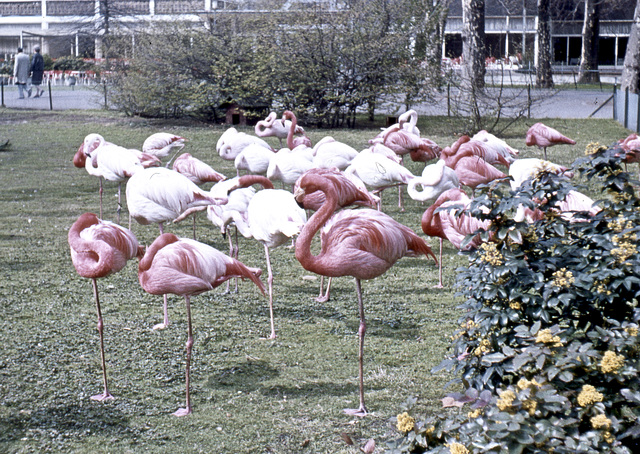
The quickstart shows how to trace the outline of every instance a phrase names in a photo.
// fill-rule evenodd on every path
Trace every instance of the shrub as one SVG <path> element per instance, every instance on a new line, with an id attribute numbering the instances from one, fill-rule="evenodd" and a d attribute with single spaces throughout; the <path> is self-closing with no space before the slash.
<path id="1" fill-rule="evenodd" d="M 458 270 L 457 285 L 465 301 L 461 306 L 460 330 L 455 333 L 451 355 L 435 369 L 453 372 L 463 391 L 445 397 L 444 404 L 461 410 L 420 420 L 411 413 L 413 399 L 402 408 L 403 422 L 410 416 L 416 419 L 413 428 L 388 445 L 391 452 L 467 453 L 466 452 L 640 453 L 640 352 L 638 295 L 640 291 L 640 260 L 637 237 L 640 226 L 640 205 L 631 176 L 621 168 L 620 148 L 589 144 L 586 157 L 578 159 L 573 165 L 603 198 L 595 202 L 602 210 L 594 215 L 578 212 L 562 216 L 553 206 L 575 188 L 571 180 L 545 173 L 512 192 L 503 183 L 486 187 L 469 208 L 474 216 L 493 220 L 489 232 L 482 233 L 491 245 L 469 253 L 469 268 Z M 533 223 L 517 222 L 513 216 L 519 205 L 542 210 L 542 219 Z"/>

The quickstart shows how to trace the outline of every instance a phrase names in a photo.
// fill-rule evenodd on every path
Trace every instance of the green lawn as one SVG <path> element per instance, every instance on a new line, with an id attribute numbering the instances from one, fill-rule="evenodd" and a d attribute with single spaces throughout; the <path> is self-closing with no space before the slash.
<path id="1" fill-rule="evenodd" d="M 78 276 L 71 263 L 67 241 L 67 229 L 82 212 L 98 210 L 98 180 L 73 166 L 71 159 L 86 134 L 97 131 L 111 142 L 137 149 L 151 132 L 168 131 L 190 138 L 186 150 L 228 176 L 236 174 L 231 162 L 220 160 L 214 146 L 225 127 L 135 119 L 98 111 L 50 113 L 0 110 L 0 143 L 10 139 L 10 150 L 0 152 L 0 346 L 0 451 L 9 452 L 332 453 L 355 453 L 371 437 L 382 453 L 386 441 L 399 435 L 389 420 L 409 396 L 417 396 L 422 412 L 439 412 L 444 386 L 451 377 L 429 372 L 443 358 L 460 314 L 456 308 L 460 301 L 454 294 L 455 269 L 466 262 L 447 242 L 444 249 L 445 289 L 434 289 L 438 270 L 431 259 L 404 258 L 382 277 L 362 283 L 368 327 L 365 345 L 365 394 L 371 414 L 365 418 L 347 417 L 341 409 L 357 406 L 357 308 L 354 282 L 349 278 L 336 278 L 329 303 L 315 303 L 319 280 L 302 268 L 286 245 L 272 251 L 277 339 L 269 341 L 268 301 L 250 283 L 241 283 L 239 294 L 223 294 L 224 286 L 192 299 L 195 342 L 192 369 L 193 415 L 181 419 L 170 414 L 184 403 L 184 349 L 186 330 L 184 300 L 169 296 L 171 325 L 163 332 L 150 329 L 162 319 L 162 299 L 145 293 L 138 284 L 134 260 L 119 274 L 98 281 L 105 324 L 105 341 L 110 388 L 116 400 L 99 403 L 88 398 L 102 389 L 94 299 L 89 281 Z M 560 146 L 549 150 L 550 160 L 569 165 L 593 141 L 608 144 L 629 133 L 612 120 L 544 120 L 578 142 L 576 146 Z M 427 206 L 405 197 L 406 212 L 397 208 L 397 190 L 386 190 L 383 199 L 383 210 L 421 235 L 420 218 Z M 383 124 L 352 130 L 308 130 L 314 143 L 326 134 L 362 150 Z M 421 133 L 443 146 L 452 143 L 461 133 L 444 118 L 420 118 Z M 202 214 L 197 221 L 198 239 L 227 252 L 227 242 Z M 264 251 L 255 241 L 240 238 L 240 259 L 249 266 L 265 267 Z M 513 127 L 505 139 L 525 157 L 541 157 L 541 152 L 524 146 L 524 134 L 534 120 Z M 116 184 L 105 184 L 105 219 L 115 220 Z M 132 229 L 142 244 L 150 244 L 157 234 L 157 227 L 134 224 Z M 190 221 L 165 228 L 179 236 L 191 236 Z M 408 162 L 414 174 L 420 173 L 424 164 Z M 355 445 L 346 445 L 342 433 L 349 434 Z M 437 254 L 438 240 L 426 239 Z"/>

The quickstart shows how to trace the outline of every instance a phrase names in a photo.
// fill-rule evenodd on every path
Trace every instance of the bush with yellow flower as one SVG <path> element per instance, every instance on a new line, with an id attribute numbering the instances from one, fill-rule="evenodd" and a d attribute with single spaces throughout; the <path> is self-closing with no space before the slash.
<path id="1" fill-rule="evenodd" d="M 592 192 L 599 195 L 597 211 L 562 213 L 562 202 L 578 189 L 572 180 L 553 174 L 543 174 L 514 191 L 506 184 L 495 183 L 483 189 L 471 204 L 470 215 L 491 221 L 490 232 L 481 234 L 487 245 L 468 253 L 469 267 L 458 270 L 457 284 L 465 300 L 461 307 L 461 323 L 473 322 L 473 329 L 460 329 L 453 337 L 451 353 L 433 372 L 445 370 L 456 376 L 463 391 L 450 394 L 443 400 L 456 411 L 433 415 L 412 415 L 413 428 L 389 444 L 391 452 L 450 453 L 455 452 L 566 452 L 608 452 L 631 454 L 640 452 L 640 275 L 640 254 L 636 239 L 640 230 L 640 200 L 636 193 L 640 184 L 621 167 L 622 152 L 617 146 L 590 145 L 587 155 L 574 163 L 574 168 L 592 187 Z M 515 212 L 522 207 L 541 210 L 540 220 L 530 223 L 515 217 Z"/>

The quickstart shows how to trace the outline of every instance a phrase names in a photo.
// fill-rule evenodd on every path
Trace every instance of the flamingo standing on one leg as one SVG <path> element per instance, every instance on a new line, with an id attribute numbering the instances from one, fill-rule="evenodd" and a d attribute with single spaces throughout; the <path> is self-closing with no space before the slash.
<path id="1" fill-rule="evenodd" d="M 471 202 L 468 196 L 458 188 L 452 188 L 442 193 L 433 204 L 424 212 L 421 222 L 422 230 L 426 235 L 439 238 L 440 242 L 439 265 L 439 282 L 436 288 L 443 288 L 442 279 L 442 259 L 443 239 L 448 239 L 458 250 L 469 250 L 475 248 L 480 244 L 481 240 L 479 235 L 474 236 L 470 241 L 463 245 L 466 236 L 474 233 L 480 229 L 488 229 L 489 221 L 481 221 L 469 215 L 459 215 L 454 212 L 454 208 L 464 210 L 468 208 Z"/>
<path id="2" fill-rule="evenodd" d="M 403 256 L 431 255 L 437 262 L 434 254 L 424 240 L 407 227 L 400 224 L 384 213 L 370 209 L 344 210 L 334 214 L 338 204 L 338 196 L 335 186 L 330 179 L 322 176 L 310 174 L 302 177 L 297 195 L 299 199 L 307 192 L 323 191 L 327 201 L 310 219 L 303 228 L 296 242 L 296 258 L 306 270 L 329 277 L 352 276 L 356 279 L 356 289 L 360 320 L 359 333 L 359 408 L 344 411 L 349 414 L 363 416 L 367 414 L 364 396 L 363 361 L 364 341 L 366 326 L 361 287 L 361 279 L 372 279 L 381 275 Z M 314 257 L 311 252 L 311 242 L 317 231 L 333 217 L 332 226 L 324 235 L 320 253 Z"/>
<path id="3" fill-rule="evenodd" d="M 171 293 L 185 297 L 187 316 L 186 371 L 185 377 L 186 389 L 186 405 L 172 414 L 176 416 L 185 416 L 193 412 L 190 397 L 190 365 L 193 342 L 190 297 L 211 290 L 231 278 L 236 277 L 249 278 L 264 293 L 264 286 L 258 277 L 261 273 L 259 269 L 249 268 L 237 260 L 227 256 L 211 246 L 189 239 L 179 238 L 172 234 L 168 233 L 160 236 L 149 246 L 146 253 L 139 263 L 138 277 L 142 288 L 150 294 L 157 295 Z"/>
<path id="4" fill-rule="evenodd" d="M 563 135 L 558 131 L 539 122 L 530 127 L 526 135 L 526 146 L 537 146 L 543 149 L 544 153 L 544 159 L 547 160 L 547 147 L 554 146 L 560 144 L 576 145 L 576 141 Z"/>
<path id="5" fill-rule="evenodd" d="M 160 167 L 142 170 L 136 173 L 128 182 L 126 188 L 127 205 L 130 215 L 139 223 L 143 225 L 154 223 L 159 225 L 160 234 L 164 233 L 163 223 L 176 218 L 191 207 L 227 203 L 227 198 L 218 198 L 213 196 L 208 192 L 201 189 L 182 174 L 166 168 Z M 166 294 L 163 298 L 163 310 L 164 314 L 163 323 L 155 325 L 153 329 L 163 329 L 169 325 L 167 304 L 168 305 Z"/>
<path id="6" fill-rule="evenodd" d="M 108 388 L 104 345 L 103 322 L 97 286 L 97 279 L 120 271 L 126 264 L 128 260 L 143 254 L 143 248 L 139 246 L 137 239 L 131 231 L 114 223 L 100 220 L 94 213 L 85 213 L 78 218 L 71 227 L 68 234 L 68 242 L 70 247 L 72 263 L 80 276 L 91 279 L 95 298 L 98 320 L 98 328 L 100 339 L 100 348 L 104 390 L 102 394 L 92 396 L 91 399 L 100 401 L 113 398 Z"/>

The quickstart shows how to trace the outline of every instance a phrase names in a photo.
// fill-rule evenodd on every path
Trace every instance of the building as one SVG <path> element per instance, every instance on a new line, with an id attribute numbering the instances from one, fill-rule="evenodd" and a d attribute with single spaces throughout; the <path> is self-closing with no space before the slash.
<path id="1" fill-rule="evenodd" d="M 39 44 L 43 53 L 56 58 L 65 54 L 102 59 L 101 37 L 106 26 L 113 32 L 130 37 L 134 49 L 136 30 L 156 21 L 177 21 L 204 22 L 213 14 L 248 12 L 266 12 L 275 7 L 282 10 L 297 9 L 311 6 L 325 8 L 331 11 L 344 8 L 345 1 L 333 0 L 256 0 L 252 1 L 236 0 L 221 1 L 211 0 L 0 0 L 0 55 L 8 59 L 20 44 L 30 53 L 34 45 Z M 485 27 L 488 54 L 499 59 L 517 56 L 524 62 L 535 65 L 537 17 L 537 0 L 485 0 Z M 600 26 L 600 64 L 618 67 L 622 65 L 634 12 L 635 0 L 619 0 L 615 2 L 604 2 Z M 557 0 L 552 15 L 553 62 L 557 65 L 579 65 L 582 36 L 582 18 L 578 0 Z M 443 57 L 457 58 L 462 52 L 462 0 L 452 0 L 444 33 Z"/>

